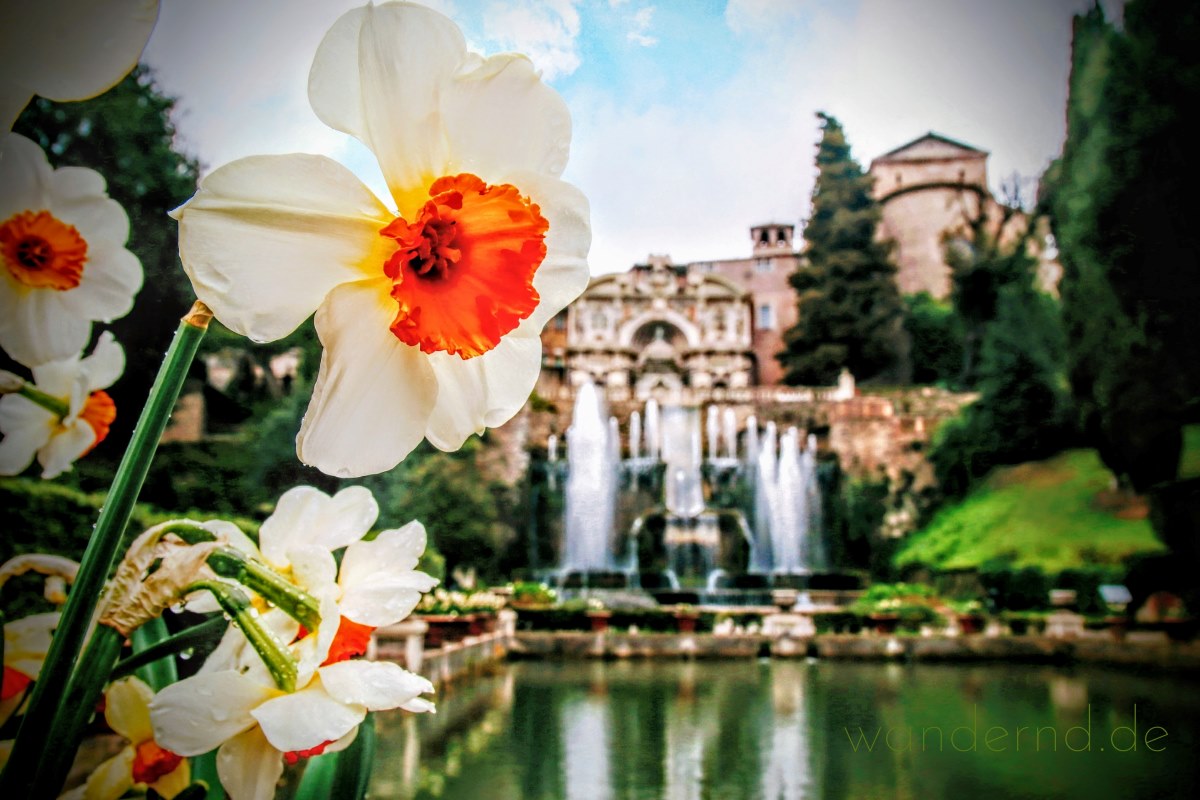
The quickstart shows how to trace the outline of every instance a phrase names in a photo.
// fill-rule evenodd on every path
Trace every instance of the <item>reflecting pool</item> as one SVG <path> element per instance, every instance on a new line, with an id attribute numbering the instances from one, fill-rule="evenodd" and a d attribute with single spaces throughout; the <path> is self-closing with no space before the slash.
<path id="1" fill-rule="evenodd" d="M 497 673 L 447 688 L 438 700 L 438 715 L 379 714 L 380 740 L 371 796 L 383 798 L 470 800 L 688 800 L 692 798 L 748 800 L 939 798 L 1200 798 L 1200 682 L 1106 670 L 1018 665 L 955 666 L 765 660 L 757 661 L 687 662 L 523 662 L 502 666 Z"/>

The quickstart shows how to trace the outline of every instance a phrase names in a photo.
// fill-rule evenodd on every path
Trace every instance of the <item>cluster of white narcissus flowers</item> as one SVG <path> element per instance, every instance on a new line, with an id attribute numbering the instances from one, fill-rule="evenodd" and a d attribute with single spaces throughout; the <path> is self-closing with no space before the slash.
<path id="1" fill-rule="evenodd" d="M 311 487 L 297 487 L 285 493 L 261 528 L 257 546 L 233 524 L 216 521 L 205 524 L 221 544 L 232 548 L 311 597 L 319 608 L 320 623 L 310 631 L 282 609 L 257 596 L 249 624 L 259 626 L 252 638 L 233 624 L 196 675 L 164 688 L 149 703 L 149 718 L 157 747 L 180 756 L 199 755 L 218 748 L 217 765 L 222 785 L 232 798 L 271 798 L 285 763 L 347 747 L 368 712 L 398 708 L 419 712 L 434 710 L 431 702 L 420 696 L 433 690 L 431 683 L 393 663 L 362 660 L 374 629 L 403 620 L 438 581 L 415 569 L 426 544 L 425 529 L 417 522 L 363 540 L 378 516 L 378 506 L 369 491 L 359 486 L 345 489 L 331 497 Z M 295 675 L 290 688 L 280 688 L 276 658 L 290 662 Z M 258 645 L 258 637 L 268 636 L 282 647 L 264 655 Z M 187 604 L 191 610 L 208 610 L 207 595 L 198 595 Z M 339 566 L 333 552 L 344 549 Z"/>
<path id="2" fill-rule="evenodd" d="M 33 373 L 31 381 L 8 372 L 0 376 L 0 434 L 0 475 L 19 474 L 37 457 L 46 478 L 58 476 L 106 436 L 117 411 L 105 390 L 124 370 L 124 353 L 109 334 L 96 345 L 91 356 L 84 358 L 94 321 L 111 321 L 128 313 L 144 276 L 138 259 L 125 248 L 130 226 L 124 210 L 106 194 L 106 182 L 100 174 L 85 167 L 52 168 L 38 144 L 9 131 L 34 93 L 55 100 L 81 100 L 98 95 L 120 81 L 134 67 L 156 20 L 159 0 L 116 0 L 101 5 L 64 0 L 44 0 L 36 3 L 6 3 L 0 34 L 0 349 Z"/>

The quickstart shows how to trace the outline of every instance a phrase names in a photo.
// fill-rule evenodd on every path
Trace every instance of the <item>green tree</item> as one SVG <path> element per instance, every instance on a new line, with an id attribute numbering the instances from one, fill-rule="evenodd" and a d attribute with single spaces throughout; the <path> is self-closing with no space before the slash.
<path id="1" fill-rule="evenodd" d="M 1200 241 L 1191 208 L 1199 176 L 1194 152 L 1200 129 L 1182 99 L 1200 96 L 1200 9 L 1152 0 L 1136 0 L 1125 7 L 1123 32 L 1108 24 L 1099 6 L 1076 18 L 1068 106 L 1068 133 L 1062 157 L 1048 175 L 1045 205 L 1053 215 L 1064 272 L 1062 294 L 1067 329 L 1070 384 L 1081 412 L 1084 431 L 1112 471 L 1135 490 L 1149 493 L 1155 529 L 1193 571 L 1200 554 L 1200 484 L 1179 478 L 1183 426 L 1200 422 L 1200 365 L 1195 356 L 1195 342 L 1200 341 Z"/>
<path id="2" fill-rule="evenodd" d="M 1029 244 L 1036 228 L 1020 211 L 1015 178 L 1011 185 L 1012 193 L 1011 202 L 999 205 L 996 214 L 988 214 L 989 202 L 980 202 L 978 212 L 965 218 L 967 232 L 965 236 L 953 236 L 945 243 L 946 258 L 951 274 L 951 300 L 962 328 L 961 360 L 957 383 L 964 388 L 974 387 L 979 377 L 979 354 L 988 328 L 997 317 L 1001 293 L 1006 287 L 1015 286 L 1023 293 L 1033 284 L 1038 261 L 1030 251 Z"/>
<path id="3" fill-rule="evenodd" d="M 1032 289 L 1030 284 L 1003 286 L 996 297 L 995 319 L 985 328 L 977 376 L 978 400 L 966 407 L 959 417 L 940 428 L 930 455 L 943 492 L 952 496 L 962 495 L 979 479 L 996 466 L 1044 458 L 1062 449 L 1071 438 L 1069 401 L 1062 366 L 1064 344 L 1055 300 Z"/>
<path id="4" fill-rule="evenodd" d="M 798 295 L 798 323 L 783 335 L 788 349 L 778 355 L 786 371 L 785 381 L 791 384 L 833 384 L 843 366 L 861 380 L 906 380 L 907 345 L 903 323 L 904 311 L 896 283 L 896 269 L 890 258 L 889 246 L 875 239 L 880 210 L 872 195 L 872 177 L 854 160 L 841 125 L 830 115 L 818 113 L 823 131 L 816 158 L 818 175 L 813 193 L 812 214 L 803 232 L 806 243 L 805 257 L 790 279 Z"/>
<path id="5" fill-rule="evenodd" d="M 170 117 L 175 101 L 159 92 L 148 69 L 141 65 L 113 89 L 93 99 L 76 103 L 57 103 L 37 97 L 22 114 L 13 129 L 42 146 L 53 166 L 84 166 L 98 171 L 107 181 L 109 195 L 123 206 L 130 219 L 130 239 L 126 247 L 138 257 L 144 270 L 144 282 L 130 314 L 109 326 L 127 354 L 126 372 L 110 391 L 119 412 L 109 437 L 96 453 L 118 458 L 135 423 L 177 324 L 192 302 L 191 287 L 179 263 L 176 224 L 166 214 L 194 194 L 199 166 L 196 160 L 176 150 L 175 129 Z"/>
<path id="6" fill-rule="evenodd" d="M 956 382 L 961 374 L 964 355 L 964 344 L 965 334 L 962 320 L 950 302 L 936 300 L 927 291 L 916 294 L 903 296 L 906 306 L 905 325 L 911 344 L 912 381 L 917 384 L 939 384 L 948 385 Z"/>

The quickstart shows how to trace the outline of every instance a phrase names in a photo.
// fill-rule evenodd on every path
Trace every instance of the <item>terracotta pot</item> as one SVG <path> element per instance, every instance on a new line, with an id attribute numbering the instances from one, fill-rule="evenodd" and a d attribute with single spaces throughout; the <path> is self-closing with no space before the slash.
<path id="1" fill-rule="evenodd" d="M 689 634 L 688 633 L 695 633 L 698 615 L 686 614 L 676 614 L 675 617 L 679 633 Z"/>
<path id="2" fill-rule="evenodd" d="M 1124 641 L 1129 629 L 1129 617 L 1123 616 L 1116 616 L 1106 617 L 1104 621 L 1110 634 L 1115 641 Z"/>
<path id="3" fill-rule="evenodd" d="M 470 615 L 422 615 L 422 619 L 429 625 L 424 638 L 424 644 L 427 649 L 434 649 L 442 647 L 446 643 L 460 641 L 469 634 L 471 622 Z"/>
<path id="4" fill-rule="evenodd" d="M 956 618 L 961 634 L 968 635 L 978 634 L 982 632 L 984 628 L 985 620 L 983 616 L 978 614 L 958 614 Z"/>
<path id="5" fill-rule="evenodd" d="M 895 633 L 899 624 L 899 615 L 895 614 L 870 614 L 868 617 L 872 624 L 876 633 L 885 635 Z"/>
<path id="6" fill-rule="evenodd" d="M 607 631 L 612 612 L 605 610 L 603 611 L 588 611 L 587 615 L 591 623 L 591 631 L 598 633 L 602 633 Z"/>

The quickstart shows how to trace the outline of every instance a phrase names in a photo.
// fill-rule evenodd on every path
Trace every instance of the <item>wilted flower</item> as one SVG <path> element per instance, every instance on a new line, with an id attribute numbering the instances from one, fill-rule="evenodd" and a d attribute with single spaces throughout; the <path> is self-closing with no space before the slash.
<path id="1" fill-rule="evenodd" d="M 30 465 L 35 455 L 43 468 L 42 478 L 52 478 L 70 469 L 73 463 L 105 439 L 116 416 L 116 406 L 104 390 L 119 378 L 125 367 L 124 351 L 109 333 L 104 332 L 91 355 L 82 359 L 79 355 L 34 367 L 32 387 L 0 397 L 0 433 L 5 434 L 0 444 L 0 475 L 17 475 Z"/>
<path id="2" fill-rule="evenodd" d="M 154 695 L 153 690 L 138 678 L 130 677 L 113 682 L 105 691 L 104 717 L 110 728 L 128 741 L 127 745 L 114 756 L 101 763 L 91 774 L 83 785 L 64 795 L 62 800 L 116 800 L 132 789 L 152 789 L 167 800 L 174 797 L 190 785 L 190 770 L 187 760 L 156 743 L 150 719 L 149 704 Z"/>
<path id="3" fill-rule="evenodd" d="M 260 156 L 235 161 L 207 175 L 195 197 L 179 210 L 181 255 L 197 294 L 228 327 L 261 342 L 284 337 L 316 310 L 316 327 L 325 349 L 313 396 L 297 440 L 299 458 L 331 474 L 350 476 L 381 472 L 395 465 L 424 438 L 443 449 L 456 449 L 472 434 L 507 421 L 526 401 L 540 369 L 540 329 L 587 286 L 588 204 L 579 191 L 559 179 L 568 155 L 571 119 L 561 98 L 541 82 L 527 58 L 511 54 L 484 58 L 467 51 L 461 32 L 445 17 L 417 5 L 390 3 L 350 11 L 334 24 L 316 54 L 309 81 L 309 99 L 321 120 L 362 140 L 378 158 L 395 206 L 388 209 L 342 165 L 315 155 Z"/>
<path id="4" fill-rule="evenodd" d="M 94 320 L 110 321 L 128 313 L 144 276 L 138 258 L 123 247 L 129 235 L 129 220 L 120 205 L 106 196 L 104 179 L 95 171 L 81 167 L 51 168 L 41 148 L 27 138 L 12 133 L 0 135 L 0 346 L 14 359 L 29 367 L 72 357 L 87 345 Z"/>
<path id="5" fill-rule="evenodd" d="M 0 130 L 8 131 L 34 94 L 58 101 L 82 100 L 98 95 L 117 83 L 134 68 L 155 24 L 158 12 L 159 0 L 107 0 L 103 3 L 83 2 L 76 0 L 38 0 L 4 3 L 4 25 L 0 29 Z"/>

